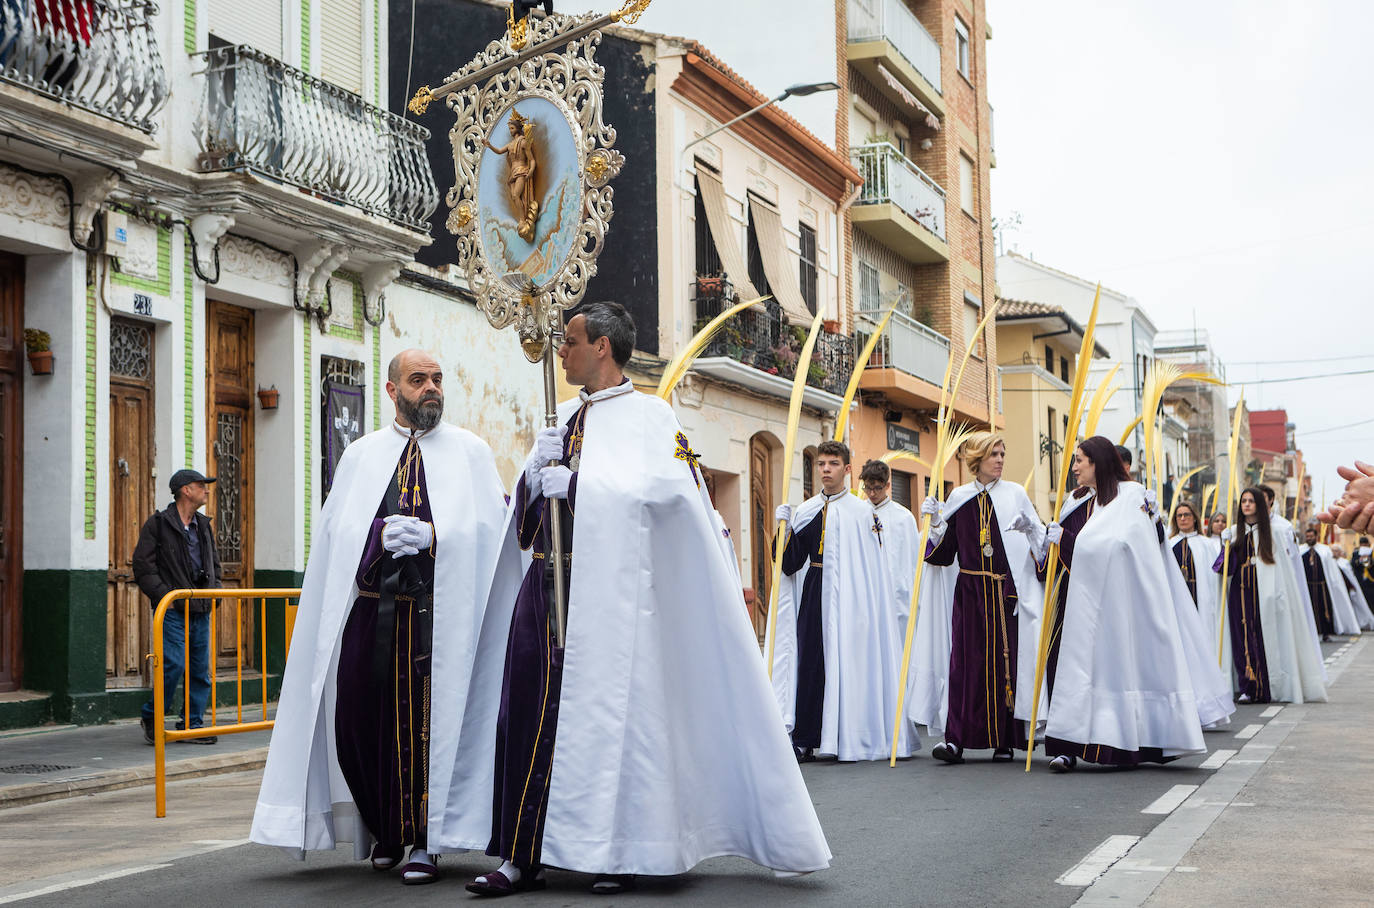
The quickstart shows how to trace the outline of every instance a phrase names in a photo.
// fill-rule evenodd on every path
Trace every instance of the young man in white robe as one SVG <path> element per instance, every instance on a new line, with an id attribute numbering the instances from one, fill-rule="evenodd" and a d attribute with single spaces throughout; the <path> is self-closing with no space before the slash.
<path id="1" fill-rule="evenodd" d="M 484 787 L 492 796 L 486 851 L 503 863 L 466 886 L 474 894 L 496 897 L 545 887 L 544 865 L 597 875 L 592 891 L 611 894 L 633 886 L 635 875 L 676 875 L 713 856 L 735 855 L 788 875 L 827 868 L 831 855 L 777 714 L 726 538 L 718 532 L 698 461 L 668 403 L 635 390 L 622 371 L 634 347 L 634 321 L 617 303 L 582 306 L 569 321 L 558 353 L 569 383 L 584 386 L 578 397 L 559 406 L 557 428 L 542 430 L 513 499 L 507 534 L 534 555 L 517 596 L 489 602 L 473 684 L 497 691 L 491 699 L 469 699 L 454 785 Z M 566 638 L 557 644 L 553 570 L 567 577 Z M 552 566 L 551 508 L 563 507 L 564 565 Z"/>
<path id="2" fill-rule="evenodd" d="M 1352 636 L 1361 634 L 1359 622 L 1329 545 L 1319 542 L 1316 529 L 1310 526 L 1305 529 L 1305 542 L 1299 549 L 1305 570 L 1309 592 L 1312 599 L 1319 626 L 1324 632 Z M 1329 632 L 1322 621 L 1324 607 L 1331 623 Z"/>
<path id="3" fill-rule="evenodd" d="M 1275 549 L 1281 551 L 1295 581 L 1299 598 L 1302 605 L 1301 613 L 1308 630 L 1307 635 L 1300 635 L 1297 639 L 1305 642 L 1315 660 L 1323 685 L 1327 677 L 1320 637 L 1314 611 L 1305 579 L 1298 534 L 1292 523 L 1274 509 L 1275 492 L 1269 485 L 1261 486 L 1270 514 L 1271 535 Z M 1229 651 L 1229 638 L 1226 645 Z"/>
<path id="4" fill-rule="evenodd" d="M 353 841 L 359 858 L 373 839 L 372 864 L 379 871 L 396 867 L 406 846 L 412 849 L 400 877 L 407 884 L 431 882 L 438 877 L 432 854 L 465 835 L 449 821 L 454 814 L 489 812 L 490 789 L 449 786 L 479 630 L 489 590 L 496 584 L 512 591 L 519 576 L 511 569 L 495 575 L 506 507 L 491 448 L 471 433 L 443 422 L 442 370 L 433 355 L 409 349 L 391 361 L 386 388 L 396 408 L 395 422 L 352 443 L 340 457 L 330 493 L 316 521 L 272 738 L 251 832 L 252 841 L 287 848 L 302 858 L 305 850 L 332 850 L 337 841 Z"/>
<path id="5" fill-rule="evenodd" d="M 903 648 L 918 557 L 919 530 L 914 515 L 892 497 L 891 468 L 881 460 L 869 460 L 860 471 L 860 481 L 878 522 L 880 543 L 884 550 L 894 595 L 893 607 L 898 619 L 897 647 L 899 655 Z"/>
<path id="6" fill-rule="evenodd" d="M 992 750 L 994 759 L 1011 760 L 1014 748 L 1026 747 L 1044 585 L 1036 576 L 1037 562 L 1042 556 L 1045 529 L 1022 487 L 1001 477 L 1007 448 L 1000 435 L 982 432 L 969 440 L 960 453 L 975 480 L 955 489 L 944 503 L 927 496 L 921 510 L 932 518 L 913 653 L 912 689 L 907 716 L 944 738 L 931 754 L 948 763 L 963 763 L 965 750 Z"/>
<path id="7" fill-rule="evenodd" d="M 818 754 L 846 761 L 887 759 L 893 750 L 893 721 L 896 714 L 901 653 L 887 557 L 882 540 L 883 528 L 869 503 L 850 493 L 850 452 L 845 444 L 831 440 L 818 445 L 815 464 L 821 480 L 821 491 L 794 510 L 787 503 L 778 507 L 776 517 L 787 524 L 785 545 L 774 627 L 772 686 L 798 760 L 807 763 Z M 913 727 L 904 721 L 898 731 L 897 756 L 909 756 L 920 746 Z"/>

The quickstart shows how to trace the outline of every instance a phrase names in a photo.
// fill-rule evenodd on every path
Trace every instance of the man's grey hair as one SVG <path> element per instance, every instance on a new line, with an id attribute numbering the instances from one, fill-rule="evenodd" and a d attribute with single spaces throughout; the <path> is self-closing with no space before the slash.
<path id="1" fill-rule="evenodd" d="M 613 359 L 622 370 L 629 360 L 634 348 L 636 331 L 633 319 L 623 306 L 614 302 L 597 302 L 578 307 L 570 314 L 583 316 L 588 341 L 593 343 L 604 336 L 609 342 Z"/>

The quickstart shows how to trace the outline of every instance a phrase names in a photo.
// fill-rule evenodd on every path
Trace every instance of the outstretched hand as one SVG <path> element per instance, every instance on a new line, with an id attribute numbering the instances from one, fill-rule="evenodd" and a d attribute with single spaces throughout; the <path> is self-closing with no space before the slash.
<path id="1" fill-rule="evenodd" d="M 1344 493 L 1324 511 L 1316 516 L 1318 520 L 1360 533 L 1368 532 L 1374 521 L 1374 466 L 1356 460 L 1354 468 L 1342 466 L 1337 469 L 1338 474 L 1348 481 Z"/>

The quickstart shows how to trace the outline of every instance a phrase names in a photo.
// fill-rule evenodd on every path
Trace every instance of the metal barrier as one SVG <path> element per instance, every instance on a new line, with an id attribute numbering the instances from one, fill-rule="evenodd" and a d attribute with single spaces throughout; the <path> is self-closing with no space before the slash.
<path id="1" fill-rule="evenodd" d="M 283 651 L 288 654 L 301 589 L 246 589 L 174 590 L 163 597 L 154 614 L 152 624 L 153 651 L 151 655 L 153 680 L 156 817 L 166 816 L 166 743 L 204 737 L 271 729 L 275 722 L 267 716 L 267 601 L 279 599 L 285 600 Z M 210 702 L 207 709 L 211 724 L 192 729 L 170 730 L 165 729 L 164 648 L 163 622 L 168 611 L 176 602 L 210 600 L 208 654 L 210 677 Z M 261 719 L 244 722 L 244 645 L 242 604 L 235 604 L 235 639 L 236 722 L 218 725 L 217 611 L 220 600 L 244 600 L 258 599 L 260 698 Z M 190 717 L 190 635 L 189 606 L 182 606 L 183 624 L 183 662 L 182 689 L 184 716 Z"/>

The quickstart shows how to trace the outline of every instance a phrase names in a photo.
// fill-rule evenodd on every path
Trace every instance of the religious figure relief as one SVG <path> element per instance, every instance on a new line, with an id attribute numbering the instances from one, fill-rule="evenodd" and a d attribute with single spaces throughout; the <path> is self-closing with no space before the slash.
<path id="1" fill-rule="evenodd" d="M 509 129 L 512 137 L 509 143 L 499 148 L 493 145 L 488 138 L 484 140 L 486 147 L 496 154 L 506 156 L 508 165 L 507 188 L 512 211 L 518 220 L 517 234 L 529 243 L 533 241 L 540 205 L 536 197 L 535 174 L 537 167 L 537 157 L 533 135 L 533 124 L 518 112 L 513 110 L 509 119 Z"/>

